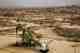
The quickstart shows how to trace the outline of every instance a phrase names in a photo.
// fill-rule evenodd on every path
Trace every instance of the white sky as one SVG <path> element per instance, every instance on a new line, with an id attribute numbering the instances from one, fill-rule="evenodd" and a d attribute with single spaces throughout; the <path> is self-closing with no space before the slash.
<path id="1" fill-rule="evenodd" d="M 33 7 L 37 7 L 35 6 L 39 7 L 43 7 L 46 6 L 44 7 L 51 6 L 63 6 L 67 5 L 78 4 L 79 6 L 80 0 L 0 0 L 0 6 L 22 6 L 31 7 L 29 6 Z"/>
<path id="2" fill-rule="evenodd" d="M 16 1 L 14 0 L 0 0 L 0 6 L 16 6 Z"/>

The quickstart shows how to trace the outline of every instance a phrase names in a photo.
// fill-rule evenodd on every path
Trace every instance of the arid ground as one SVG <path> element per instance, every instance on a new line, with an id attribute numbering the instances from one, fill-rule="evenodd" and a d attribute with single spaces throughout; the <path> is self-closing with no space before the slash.
<path id="1" fill-rule="evenodd" d="M 80 33 L 78 37 L 78 35 L 69 37 L 65 36 L 64 35 L 65 32 L 70 31 L 76 32 L 80 32 L 80 7 L 76 6 L 70 6 L 68 7 L 63 7 L 47 8 L 29 8 L 13 9 L 2 9 L 1 7 L 0 12 L 0 53 L 39 53 L 39 51 L 36 51 L 38 50 L 28 48 L 20 47 L 11 46 L 11 45 L 16 43 L 16 41 L 20 41 L 20 39 L 21 38 L 17 37 L 16 33 L 16 29 L 17 23 L 19 23 L 17 20 L 18 18 L 22 20 L 19 22 L 25 25 L 26 26 L 31 26 L 29 27 L 33 26 L 32 29 L 35 33 L 34 37 L 35 36 L 40 35 L 45 39 L 48 40 L 48 45 L 49 49 L 50 49 L 48 53 L 80 53 Z"/>

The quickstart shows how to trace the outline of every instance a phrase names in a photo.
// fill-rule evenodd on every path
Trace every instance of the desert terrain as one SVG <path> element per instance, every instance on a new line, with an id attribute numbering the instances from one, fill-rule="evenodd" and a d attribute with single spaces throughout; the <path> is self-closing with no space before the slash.
<path id="1" fill-rule="evenodd" d="M 66 7 L 56 7 L 52 8 L 54 7 L 50 8 L 21 8 L 11 9 L 7 8 L 3 9 L 5 8 L 0 8 L 0 43 L 1 41 L 0 46 L 0 53 L 39 53 L 39 51 L 36 51 L 38 50 L 28 48 L 20 47 L 11 46 L 11 44 L 15 44 L 17 42 L 15 41 L 20 41 L 20 37 L 19 39 L 16 34 L 16 29 L 17 23 L 20 23 L 17 20 L 17 19 L 21 19 L 20 24 L 21 23 L 26 26 L 31 26 L 29 27 L 33 26 L 32 29 L 35 33 L 35 35 L 33 36 L 40 35 L 45 39 L 48 40 L 48 44 L 47 42 L 49 49 L 50 49 L 48 53 L 80 53 L 80 34 L 79 34 L 75 36 L 69 36 L 69 37 L 65 35 L 65 31 L 66 32 L 70 31 L 74 33 L 77 32 L 79 32 L 80 33 L 80 8 L 79 6 L 68 6 Z"/>

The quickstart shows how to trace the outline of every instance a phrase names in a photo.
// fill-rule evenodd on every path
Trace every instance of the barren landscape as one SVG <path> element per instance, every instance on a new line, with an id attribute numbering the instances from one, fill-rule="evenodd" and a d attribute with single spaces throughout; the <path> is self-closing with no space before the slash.
<path id="1" fill-rule="evenodd" d="M 18 18 L 21 19 L 21 22 L 19 22 L 27 27 L 28 26 L 33 26 L 32 29 L 35 32 L 34 37 L 37 36 L 41 35 L 42 37 L 43 38 L 48 40 L 48 46 L 50 50 L 48 53 L 80 53 L 80 33 L 79 35 L 80 31 L 80 7 L 78 6 L 68 6 L 70 7 L 66 6 L 68 7 L 62 7 L 46 8 L 19 8 L 21 9 L 15 8 L 17 9 L 0 8 L 0 43 L 1 41 L 0 46 L 0 53 L 40 53 L 34 49 L 27 48 L 21 47 L 10 46 L 12 45 L 10 44 L 14 44 L 17 42 L 15 41 L 20 41 L 20 38 L 16 36 L 16 27 L 18 22 L 17 21 Z M 75 36 L 68 36 L 64 34 L 69 34 L 65 32 L 69 32 L 67 31 L 72 32 L 73 32 L 74 35 L 77 31 L 79 33 Z"/>

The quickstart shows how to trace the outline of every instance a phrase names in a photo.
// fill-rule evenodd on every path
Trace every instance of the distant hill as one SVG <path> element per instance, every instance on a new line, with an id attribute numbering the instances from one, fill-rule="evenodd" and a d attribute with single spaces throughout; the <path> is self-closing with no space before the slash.
<path id="1" fill-rule="evenodd" d="M 30 11 L 30 14 L 32 12 L 33 14 L 33 10 L 35 12 L 40 11 L 38 12 L 43 12 L 45 10 L 44 14 L 46 12 L 50 12 L 48 11 L 55 13 L 67 13 L 65 14 L 69 13 L 70 14 L 71 13 L 76 14 L 74 13 L 79 13 L 80 9 L 80 7 L 78 6 L 73 5 L 71 6 L 67 6 L 53 7 L 48 7 L 40 8 L 42 7 L 38 8 L 36 7 L 37 8 L 33 7 L 28 8 L 30 7 L 22 7 L 16 8 L 18 7 L 14 7 L 6 8 L 8 7 L 3 8 L 5 7 L 0 7 L 0 16 L 17 16 L 18 14 L 18 16 L 25 15 Z M 24 11 L 24 12 L 23 13 L 23 11 Z M 28 12 L 27 13 L 27 11 L 28 11 Z M 20 14 L 21 15 L 19 15 L 19 14 Z"/>

